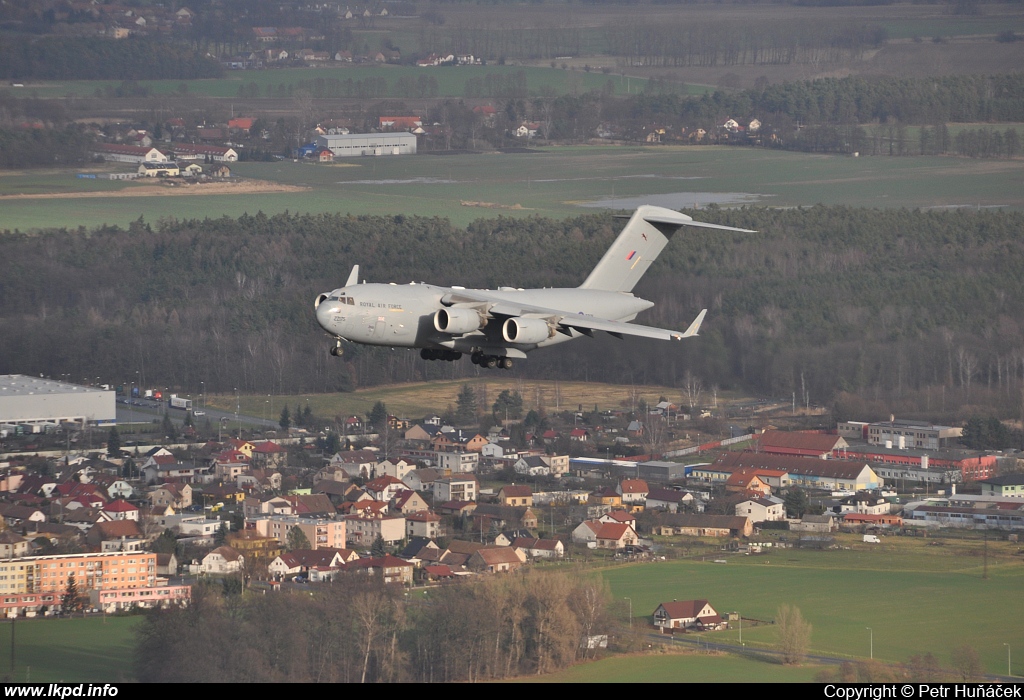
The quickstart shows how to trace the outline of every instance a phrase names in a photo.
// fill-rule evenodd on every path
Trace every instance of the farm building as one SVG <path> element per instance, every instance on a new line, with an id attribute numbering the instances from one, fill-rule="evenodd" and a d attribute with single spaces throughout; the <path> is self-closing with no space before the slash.
<path id="1" fill-rule="evenodd" d="M 379 156 L 392 155 L 414 155 L 417 151 L 416 135 L 407 133 L 383 133 L 379 134 L 325 134 L 317 137 L 317 146 L 331 150 L 335 157 Z"/>

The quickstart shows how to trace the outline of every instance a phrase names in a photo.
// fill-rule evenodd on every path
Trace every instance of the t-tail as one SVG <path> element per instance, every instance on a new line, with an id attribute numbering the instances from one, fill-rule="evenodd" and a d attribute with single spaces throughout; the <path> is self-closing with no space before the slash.
<path id="1" fill-rule="evenodd" d="M 665 208 L 642 204 L 633 214 L 620 234 L 594 269 L 579 288 L 584 289 L 631 292 L 647 270 L 667 244 L 670 238 L 683 226 L 691 226 L 749 233 L 756 231 L 694 221 L 691 217 Z"/>

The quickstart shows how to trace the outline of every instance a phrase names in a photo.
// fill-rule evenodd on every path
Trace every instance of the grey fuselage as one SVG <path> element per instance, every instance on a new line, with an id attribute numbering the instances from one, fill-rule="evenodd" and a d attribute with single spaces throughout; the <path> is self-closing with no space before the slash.
<path id="1" fill-rule="evenodd" d="M 564 342 L 583 335 L 574 329 L 569 336 L 558 332 L 538 343 L 512 343 L 505 340 L 501 332 L 502 316 L 490 317 L 482 329 L 463 334 L 451 334 L 436 330 L 434 319 L 436 313 L 451 306 L 441 301 L 466 290 L 416 283 L 406 285 L 365 283 L 334 289 L 316 308 L 317 322 L 327 333 L 337 338 L 364 344 L 396 347 L 438 349 L 445 348 L 465 353 L 477 351 L 494 352 L 505 350 L 511 355 Z M 496 302 L 508 302 L 525 308 L 556 309 L 568 314 L 579 314 L 617 321 L 631 321 L 642 311 L 655 305 L 628 292 L 573 288 L 527 289 L 501 288 L 497 290 L 470 290 Z"/>

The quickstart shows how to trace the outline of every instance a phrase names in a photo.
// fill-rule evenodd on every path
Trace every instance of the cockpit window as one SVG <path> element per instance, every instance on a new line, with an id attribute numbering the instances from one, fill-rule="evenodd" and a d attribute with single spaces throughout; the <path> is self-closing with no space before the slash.
<path id="1" fill-rule="evenodd" d="M 347 300 L 347 304 L 350 305 L 355 305 L 354 299 L 350 297 Z"/>
<path id="2" fill-rule="evenodd" d="M 337 295 L 332 295 L 328 297 L 328 301 L 337 301 L 341 298 Z"/>

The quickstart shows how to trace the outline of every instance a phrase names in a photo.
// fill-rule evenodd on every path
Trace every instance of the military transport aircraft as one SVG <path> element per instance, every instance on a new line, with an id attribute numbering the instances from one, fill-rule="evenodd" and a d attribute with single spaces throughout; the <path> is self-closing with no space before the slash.
<path id="1" fill-rule="evenodd" d="M 343 352 L 342 341 L 390 347 L 420 348 L 423 359 L 453 361 L 468 353 L 476 365 L 509 369 L 515 359 L 526 358 L 526 352 L 602 331 L 622 339 L 623 334 L 671 341 L 696 336 L 707 311 L 703 309 L 684 332 L 628 323 L 654 303 L 634 296 L 631 291 L 666 245 L 672 235 L 684 225 L 743 232 L 753 231 L 694 221 L 690 217 L 665 208 L 645 205 L 639 207 L 596 267 L 579 287 L 530 289 L 501 287 L 496 290 L 480 290 L 415 283 L 404 285 L 359 282 L 359 265 L 354 266 L 344 287 L 319 295 L 314 303 L 318 324 L 337 341 L 330 354 L 340 356 Z"/>

